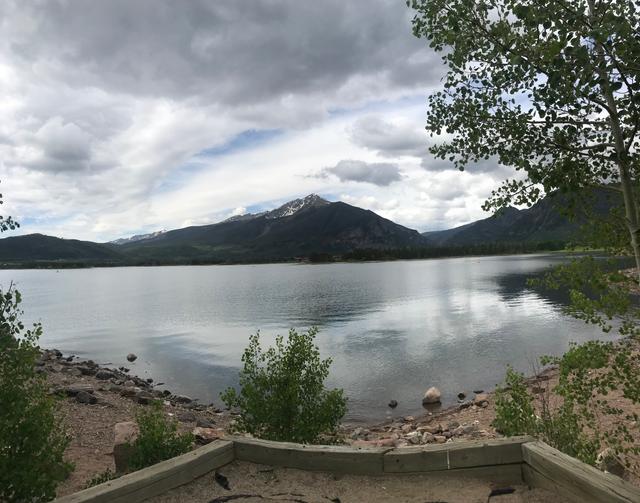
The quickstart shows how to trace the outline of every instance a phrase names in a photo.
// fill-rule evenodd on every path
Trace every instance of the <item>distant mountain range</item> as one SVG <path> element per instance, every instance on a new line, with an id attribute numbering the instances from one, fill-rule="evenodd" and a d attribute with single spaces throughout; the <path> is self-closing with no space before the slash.
<path id="1" fill-rule="evenodd" d="M 395 223 L 372 212 L 341 202 L 330 202 L 313 193 L 305 198 L 293 200 L 272 211 L 235 216 L 219 223 L 158 232 L 119 239 L 109 243 L 96 243 L 34 234 L 0 239 L 0 262 L 4 267 L 52 265 L 115 265 L 205 263 L 229 263 L 282 261 L 319 256 L 341 256 L 359 250 L 389 250 L 462 247 L 492 243 L 531 243 L 568 241 L 579 226 L 580 221 L 570 221 L 557 210 L 558 200 L 549 196 L 527 210 L 508 208 L 498 215 L 449 230 L 421 233 Z M 603 195 L 593 206 L 605 213 L 610 204 Z"/>
<path id="2" fill-rule="evenodd" d="M 512 207 L 505 208 L 493 216 L 458 227 L 442 231 L 426 232 L 422 234 L 428 246 L 465 246 L 492 243 L 517 243 L 568 242 L 575 238 L 577 232 L 586 220 L 584 213 L 578 210 L 573 219 L 569 219 L 558 210 L 567 205 L 567 198 L 561 194 L 555 193 L 544 198 L 529 208 L 520 210 Z M 606 215 L 615 204 L 612 200 L 612 192 L 601 189 L 589 191 L 589 208 L 596 215 Z"/>

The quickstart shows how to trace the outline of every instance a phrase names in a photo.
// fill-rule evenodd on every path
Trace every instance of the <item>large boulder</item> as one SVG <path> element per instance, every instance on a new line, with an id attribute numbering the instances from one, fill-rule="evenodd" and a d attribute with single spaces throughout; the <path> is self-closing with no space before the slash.
<path id="1" fill-rule="evenodd" d="M 130 459 L 132 452 L 132 445 L 138 437 L 139 433 L 139 429 L 137 423 L 131 421 L 116 423 L 114 427 L 114 443 L 113 452 L 115 465 L 117 473 L 126 473 L 128 470 Z"/>
<path id="2" fill-rule="evenodd" d="M 127 361 L 132 362 L 134 362 L 137 358 L 136 354 L 130 353 L 126 356 Z"/>
<path id="3" fill-rule="evenodd" d="M 437 404 L 441 403 L 441 394 L 438 388 L 432 387 L 426 391 L 422 400 L 423 405 Z"/>

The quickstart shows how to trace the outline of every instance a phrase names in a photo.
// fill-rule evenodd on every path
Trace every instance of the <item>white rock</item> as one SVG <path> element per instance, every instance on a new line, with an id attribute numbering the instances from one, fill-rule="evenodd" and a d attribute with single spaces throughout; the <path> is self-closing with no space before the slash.
<path id="1" fill-rule="evenodd" d="M 423 405 L 433 404 L 437 404 L 441 402 L 441 394 L 437 387 L 430 387 L 425 393 L 422 401 Z"/>

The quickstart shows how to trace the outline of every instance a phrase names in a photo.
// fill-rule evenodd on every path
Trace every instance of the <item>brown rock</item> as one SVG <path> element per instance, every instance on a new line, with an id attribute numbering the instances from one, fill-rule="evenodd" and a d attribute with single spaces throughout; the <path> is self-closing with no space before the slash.
<path id="1" fill-rule="evenodd" d="M 484 393 L 479 393 L 481 394 L 476 395 L 474 399 L 474 405 L 482 407 L 486 407 L 488 404 L 488 395 Z"/>
<path id="2" fill-rule="evenodd" d="M 192 430 L 192 434 L 193 434 L 197 443 L 202 444 L 207 444 L 223 436 L 223 430 L 219 429 L 196 427 Z"/>

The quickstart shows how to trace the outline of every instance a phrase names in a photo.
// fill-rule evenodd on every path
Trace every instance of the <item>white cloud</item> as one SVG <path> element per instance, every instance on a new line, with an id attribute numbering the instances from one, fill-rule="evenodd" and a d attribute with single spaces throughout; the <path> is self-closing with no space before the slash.
<path id="1" fill-rule="evenodd" d="M 496 171 L 487 166 L 464 174 L 429 168 L 424 120 L 425 95 L 430 86 L 437 86 L 442 70 L 437 56 L 411 35 L 409 10 L 394 0 L 313 3 L 277 1 L 255 2 L 250 10 L 236 2 L 136 0 L 42 2 L 10 0 L 0 3 L 0 94 L 0 178 L 5 196 L 3 211 L 22 219 L 21 233 L 38 232 L 68 237 L 106 241 L 129 234 L 219 221 L 256 205 L 269 206 L 313 192 L 361 205 L 419 230 L 456 224 L 464 218 L 480 218 L 479 204 L 495 185 Z M 267 141 L 238 143 L 245 131 L 278 131 Z M 462 199 L 466 213 L 446 213 L 451 208 L 459 208 Z"/>

